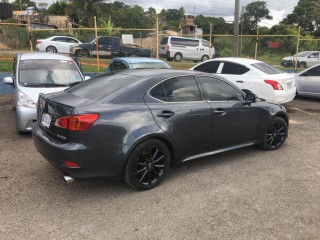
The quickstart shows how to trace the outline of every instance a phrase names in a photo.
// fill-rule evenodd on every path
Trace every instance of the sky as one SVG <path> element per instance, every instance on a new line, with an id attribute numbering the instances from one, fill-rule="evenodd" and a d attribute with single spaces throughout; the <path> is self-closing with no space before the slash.
<path id="1" fill-rule="evenodd" d="M 150 6 L 156 9 L 157 12 L 159 12 L 163 9 L 167 9 L 172 8 L 177 9 L 181 7 L 185 9 L 187 15 L 202 15 L 214 17 L 223 17 L 227 21 L 233 22 L 234 16 L 234 10 L 235 0 L 202 0 L 195 4 L 195 0 L 147 0 L 119 0 L 129 5 L 139 5 L 147 10 Z M 266 0 L 267 4 L 267 7 L 270 11 L 270 15 L 273 15 L 273 20 L 263 20 L 259 25 L 270 27 L 278 23 L 290 13 L 291 13 L 298 2 L 298 0 Z M 240 13 L 243 5 L 244 8 L 248 3 L 254 2 L 253 0 L 240 0 Z M 38 3 L 41 2 L 46 2 L 50 4 L 57 0 L 33 0 Z"/>

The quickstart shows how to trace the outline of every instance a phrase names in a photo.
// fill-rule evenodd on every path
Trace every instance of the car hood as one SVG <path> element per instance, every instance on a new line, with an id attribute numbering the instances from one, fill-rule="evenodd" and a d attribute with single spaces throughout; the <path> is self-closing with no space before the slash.
<path id="1" fill-rule="evenodd" d="M 45 94 L 62 91 L 66 89 L 67 87 L 31 87 L 22 87 L 20 86 L 18 90 L 28 96 L 33 102 L 37 103 L 39 95 L 40 94 Z"/>

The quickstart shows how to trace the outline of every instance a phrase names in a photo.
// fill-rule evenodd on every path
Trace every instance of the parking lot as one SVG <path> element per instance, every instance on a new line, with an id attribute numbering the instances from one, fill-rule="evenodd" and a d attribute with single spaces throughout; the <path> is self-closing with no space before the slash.
<path id="1" fill-rule="evenodd" d="M 0 95 L 0 228 L 0 239 L 219 239 L 320 239 L 320 100 L 297 98 L 293 102 L 284 105 L 289 113 L 290 119 L 289 136 L 285 144 L 277 151 L 266 152 L 254 147 L 242 149 L 184 163 L 173 167 L 165 181 L 158 187 L 149 191 L 141 192 L 134 191 L 123 183 L 104 179 L 95 179 L 77 180 L 72 184 L 68 185 L 63 181 L 61 173 L 54 168 L 35 150 L 30 133 L 22 136 L 16 134 L 12 95 Z"/>

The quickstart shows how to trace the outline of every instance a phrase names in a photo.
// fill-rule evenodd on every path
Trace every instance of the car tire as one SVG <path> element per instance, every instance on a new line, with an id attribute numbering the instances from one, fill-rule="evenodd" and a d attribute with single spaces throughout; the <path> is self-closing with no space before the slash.
<path id="1" fill-rule="evenodd" d="M 298 64 L 298 67 L 301 68 L 306 68 L 307 67 L 305 62 L 302 62 Z"/>
<path id="2" fill-rule="evenodd" d="M 174 61 L 176 62 L 180 62 L 183 58 L 182 54 L 180 53 L 176 53 L 174 56 Z"/>
<path id="3" fill-rule="evenodd" d="M 203 55 L 201 59 L 202 63 L 203 62 L 207 60 L 209 60 L 209 56 L 207 55 Z"/>
<path id="4" fill-rule="evenodd" d="M 82 50 L 78 50 L 76 53 L 76 56 L 80 58 L 89 58 L 90 56 L 90 54 L 88 50 L 80 49 Z"/>
<path id="5" fill-rule="evenodd" d="M 46 48 L 46 52 L 57 53 L 57 51 L 56 47 L 52 46 L 49 46 Z"/>
<path id="6" fill-rule="evenodd" d="M 132 152 L 129 157 L 125 168 L 125 172 L 124 179 L 127 184 L 134 189 L 141 190 L 147 190 L 155 187 L 164 179 L 168 172 L 170 167 L 170 153 L 166 145 L 162 142 L 158 140 L 154 139 L 150 139 L 143 142 L 138 145 Z"/>
<path id="7" fill-rule="evenodd" d="M 268 127 L 266 132 L 265 132 L 263 141 L 260 145 L 261 148 L 268 151 L 278 149 L 285 141 L 288 135 L 288 126 L 287 122 L 283 119 L 279 117 L 274 117 L 271 121 Z"/>

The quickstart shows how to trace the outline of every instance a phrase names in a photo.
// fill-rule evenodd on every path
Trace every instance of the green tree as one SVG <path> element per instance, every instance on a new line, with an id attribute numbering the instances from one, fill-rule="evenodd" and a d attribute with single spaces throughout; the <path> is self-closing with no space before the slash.
<path id="1" fill-rule="evenodd" d="M 65 15 L 65 9 L 68 5 L 69 4 L 65 1 L 57 1 L 55 2 L 49 6 L 48 10 L 47 11 L 48 14 L 50 15 L 54 15 L 61 16 Z"/>
<path id="2" fill-rule="evenodd" d="M 195 24 L 200 28 L 202 28 L 204 34 L 209 34 L 210 32 L 210 23 L 214 24 L 213 25 L 213 35 L 216 34 L 229 34 L 233 33 L 233 25 L 231 24 L 226 23 L 224 19 L 221 17 L 217 18 L 213 17 L 208 17 L 201 15 L 197 15 L 195 18 Z"/>
<path id="3" fill-rule="evenodd" d="M 259 22 L 264 19 L 272 20 L 273 18 L 270 14 L 269 16 L 269 11 L 266 6 L 266 1 L 254 1 L 256 2 L 249 3 L 245 8 L 245 12 L 242 16 L 243 26 L 243 33 L 250 34 L 254 34 L 255 32 Z"/>
<path id="4" fill-rule="evenodd" d="M 320 8 L 320 1 L 318 0 L 299 0 L 298 4 L 295 7 L 292 13 L 287 15 L 287 16 L 281 23 L 290 25 L 294 24 L 298 25 L 302 27 L 302 30 L 309 32 L 315 36 L 320 36 L 320 28 L 319 30 L 320 18 L 319 14 Z"/>
<path id="5" fill-rule="evenodd" d="M 27 7 L 36 6 L 36 3 L 34 1 L 28 0 L 16 0 L 12 2 L 13 8 L 13 10 L 18 11 L 22 10 L 26 10 Z"/>

